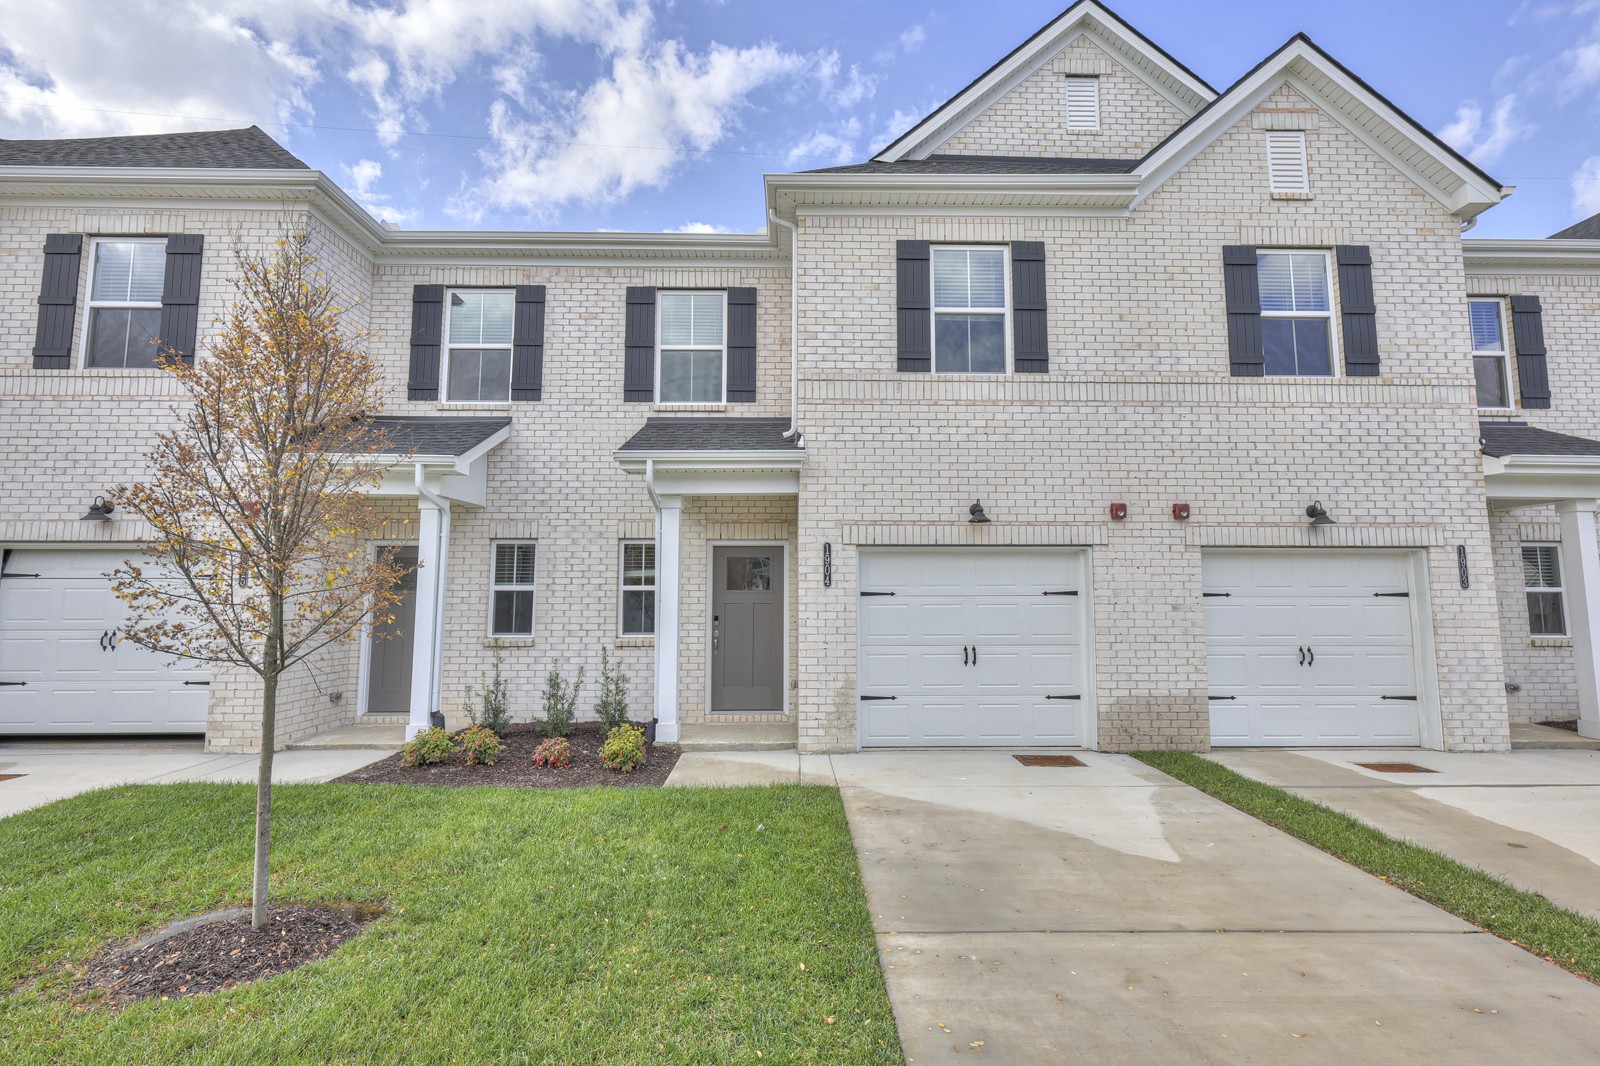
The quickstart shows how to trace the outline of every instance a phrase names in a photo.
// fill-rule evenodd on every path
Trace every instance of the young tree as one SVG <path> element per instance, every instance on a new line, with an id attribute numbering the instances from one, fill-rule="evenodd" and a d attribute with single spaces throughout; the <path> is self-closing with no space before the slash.
<path id="1" fill-rule="evenodd" d="M 332 643 L 351 638 L 365 623 L 390 619 L 401 595 L 396 582 L 407 572 L 385 553 L 370 557 L 361 539 L 375 533 L 383 518 L 368 501 L 384 470 L 371 456 L 393 452 L 367 416 L 381 406 L 381 386 L 360 334 L 341 331 L 344 309 L 320 272 L 307 234 L 297 232 L 278 241 L 275 251 L 259 258 L 237 251 L 236 296 L 220 331 L 208 339 L 208 354 L 188 365 L 168 349 L 160 363 L 184 391 L 176 427 L 157 436 L 148 480 L 115 489 L 117 502 L 153 527 L 143 566 L 130 560 L 111 575 L 116 592 L 131 610 L 125 638 L 161 653 L 244 668 L 261 680 L 261 712 L 252 908 L 254 928 L 266 920 L 276 703 L 283 673 Z"/>

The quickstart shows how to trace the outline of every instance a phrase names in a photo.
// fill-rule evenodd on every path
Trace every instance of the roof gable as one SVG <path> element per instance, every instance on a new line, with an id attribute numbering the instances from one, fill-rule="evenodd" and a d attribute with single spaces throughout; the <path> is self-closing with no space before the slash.
<path id="1" fill-rule="evenodd" d="M 1210 86 L 1096 0 L 1079 0 L 1068 9 L 873 158 L 885 162 L 923 158 L 939 149 L 952 135 L 1079 40 L 1086 39 L 1187 116 L 1197 113 L 1217 95 Z"/>
<path id="2" fill-rule="evenodd" d="M 1550 239 L 1600 240 L 1600 213 L 1592 216 L 1550 235 Z"/>

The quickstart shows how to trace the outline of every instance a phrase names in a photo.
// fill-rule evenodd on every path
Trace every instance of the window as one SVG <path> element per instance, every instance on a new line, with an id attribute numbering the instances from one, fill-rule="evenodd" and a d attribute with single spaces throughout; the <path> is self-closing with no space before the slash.
<path id="1" fill-rule="evenodd" d="M 1332 375 L 1332 324 L 1328 256 L 1321 251 L 1298 252 L 1262 251 L 1257 254 L 1262 338 L 1266 375 Z"/>
<path id="2" fill-rule="evenodd" d="M 968 374 L 1004 374 L 1007 369 L 1007 274 L 1005 249 L 998 247 L 962 247 L 942 246 L 931 249 L 933 294 L 934 372 L 939 373 Z"/>
<path id="3" fill-rule="evenodd" d="M 515 293 L 508 290 L 474 291 L 451 290 L 447 302 L 446 400 L 450 402 L 509 402 L 510 390 Z"/>
<path id="4" fill-rule="evenodd" d="M 725 329 L 726 325 L 725 294 L 720 292 L 670 292 L 660 294 L 658 300 L 658 329 L 659 345 L 657 397 L 659 403 L 724 403 Z"/>
<path id="5" fill-rule="evenodd" d="M 1100 107 L 1099 78 L 1091 76 L 1069 76 L 1065 78 L 1066 84 L 1066 127 L 1070 130 L 1095 131 L 1100 128 Z"/>
<path id="6" fill-rule="evenodd" d="M 1303 195 L 1309 193 L 1309 183 L 1305 135 L 1303 131 L 1269 131 L 1265 133 L 1270 193 Z"/>
<path id="7" fill-rule="evenodd" d="M 1534 637 L 1563 637 L 1568 635 L 1565 621 L 1562 573 L 1559 547 L 1555 545 L 1523 545 L 1522 554 L 1530 633 Z"/>
<path id="8" fill-rule="evenodd" d="M 1473 300 L 1468 302 L 1478 408 L 1511 408 L 1507 351 L 1505 339 L 1503 307 L 1501 300 Z"/>
<path id="9" fill-rule="evenodd" d="M 535 583 L 535 544 L 531 542 L 497 542 L 493 546 L 491 636 L 530 636 L 533 630 L 534 587 Z"/>
<path id="10" fill-rule="evenodd" d="M 166 258 L 164 240 L 96 239 L 92 242 L 92 275 L 89 298 L 84 363 L 87 368 L 155 368 L 160 348 L 153 340 L 159 333 Z"/>
<path id="11" fill-rule="evenodd" d="M 620 633 L 625 636 L 654 634 L 655 629 L 656 563 L 655 543 L 648 541 L 634 541 L 622 543 L 620 622 Z"/>

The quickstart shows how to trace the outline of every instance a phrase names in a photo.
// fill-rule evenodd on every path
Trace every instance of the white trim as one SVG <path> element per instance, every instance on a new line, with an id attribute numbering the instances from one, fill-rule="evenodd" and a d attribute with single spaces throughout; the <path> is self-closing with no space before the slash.
<path id="1" fill-rule="evenodd" d="M 446 287 L 444 291 L 444 313 L 441 326 L 440 391 L 443 396 L 441 403 L 454 407 L 506 406 L 511 402 L 515 337 L 516 305 L 514 287 L 488 287 L 456 288 Z M 451 296 L 456 295 L 508 295 L 512 302 L 512 337 L 504 344 L 451 345 L 450 337 L 450 321 L 452 314 Z M 455 347 L 477 350 L 504 350 L 507 354 L 506 400 L 457 400 L 449 396 L 451 354 Z"/>
<path id="2" fill-rule="evenodd" d="M 1555 638 L 1569 638 L 1573 635 L 1570 620 L 1563 546 L 1560 542 L 1540 541 L 1520 541 L 1518 559 L 1523 571 L 1522 591 L 1524 595 L 1523 609 L 1527 612 L 1526 593 L 1552 593 L 1558 595 L 1562 623 L 1562 633 L 1537 633 L 1533 631 L 1531 612 L 1527 618 L 1529 635 L 1532 639 Z M 1554 550 L 1558 585 L 1553 587 L 1531 587 L 1527 585 L 1525 551 L 1530 548 L 1546 548 Z"/>
<path id="3" fill-rule="evenodd" d="M 164 256 L 167 237 L 155 235 L 136 235 L 122 236 L 110 234 L 90 237 L 89 241 L 83 316 L 77 370 L 96 373 L 104 371 L 143 371 L 159 369 L 154 366 L 146 367 L 121 365 L 113 367 L 92 367 L 87 363 L 95 309 L 160 310 L 163 305 L 161 296 L 151 303 L 112 301 L 96 301 L 93 297 L 98 249 L 105 244 L 137 244 L 162 245 Z"/>
<path id="4" fill-rule="evenodd" d="M 618 542 L 618 558 L 616 612 L 616 635 L 620 638 L 655 638 L 657 629 L 656 610 L 651 612 L 651 630 L 647 632 L 631 633 L 625 630 L 625 597 L 628 592 L 649 592 L 655 595 L 659 586 L 659 573 L 655 539 L 651 538 L 621 538 Z M 653 578 L 649 586 L 628 586 L 625 582 L 627 572 L 626 552 L 629 545 L 646 545 L 651 549 Z"/>
<path id="5" fill-rule="evenodd" d="M 929 260 L 930 372 L 933 377 L 965 379 L 992 379 L 1010 377 L 1013 371 L 1012 303 L 1012 268 L 1009 244 L 935 242 L 931 244 Z M 1002 263 L 1002 306 L 998 308 L 938 308 L 936 299 L 937 285 L 933 257 L 938 251 L 999 251 Z M 961 371 L 938 371 L 938 319 L 940 314 L 999 316 L 1003 324 L 1004 368 L 997 372 Z"/>
<path id="6" fill-rule="evenodd" d="M 704 696 L 702 712 L 708 719 L 714 714 L 781 714 L 787 718 L 793 715 L 793 701 L 790 694 L 790 602 L 792 582 L 789 573 L 789 541 L 780 539 L 770 540 L 711 540 L 707 541 L 704 625 Z M 783 552 L 782 643 L 783 662 L 780 695 L 781 710 L 777 712 L 743 711 L 715 711 L 712 706 L 714 698 L 714 669 L 712 645 L 712 622 L 715 600 L 715 552 L 718 547 L 777 547 Z"/>
<path id="7" fill-rule="evenodd" d="M 487 638 L 533 638 L 537 631 L 539 571 L 542 554 L 537 540 L 528 538 L 492 538 L 490 542 L 489 561 L 489 590 L 486 632 Z M 529 629 L 526 633 L 518 632 L 496 632 L 495 627 L 496 593 L 501 592 L 530 592 L 532 599 L 530 609 Z M 532 546 L 534 554 L 534 574 L 532 583 L 519 583 L 499 584 L 497 578 L 498 548 L 503 545 Z"/>
<path id="8" fill-rule="evenodd" d="M 1600 240 L 1475 238 L 1462 240 L 1467 275 L 1522 274 L 1600 274 Z"/>

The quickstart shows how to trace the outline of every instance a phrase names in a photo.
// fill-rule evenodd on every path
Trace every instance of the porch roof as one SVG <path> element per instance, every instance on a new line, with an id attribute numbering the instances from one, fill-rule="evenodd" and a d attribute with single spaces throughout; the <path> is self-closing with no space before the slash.
<path id="1" fill-rule="evenodd" d="M 393 447 L 395 454 L 420 457 L 459 457 L 471 452 L 495 435 L 510 426 L 511 420 L 506 417 L 495 418 L 442 416 L 376 416 L 367 423 L 374 436 L 382 435 L 382 439 Z"/>
<path id="2" fill-rule="evenodd" d="M 1525 456 L 1600 457 L 1600 441 L 1549 431 L 1531 426 L 1524 422 L 1486 421 L 1480 423 L 1480 433 L 1484 455 L 1493 457 Z"/>
<path id="3" fill-rule="evenodd" d="M 708 451 L 727 452 L 745 452 L 768 451 L 803 454 L 803 443 L 800 436 L 785 440 L 788 423 L 786 419 L 754 418 L 727 418 L 653 417 L 617 450 L 619 457 L 625 453 L 675 453 Z"/>
<path id="4" fill-rule="evenodd" d="M 1600 441 L 1532 427 L 1523 422 L 1485 421 L 1479 423 L 1486 491 L 1492 509 L 1503 510 L 1555 503 L 1565 500 L 1600 500 Z"/>

